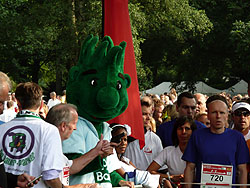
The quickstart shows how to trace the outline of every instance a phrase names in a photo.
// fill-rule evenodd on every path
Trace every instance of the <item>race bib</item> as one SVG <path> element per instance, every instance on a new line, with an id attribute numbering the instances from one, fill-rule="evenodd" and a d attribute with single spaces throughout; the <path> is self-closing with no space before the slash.
<path id="1" fill-rule="evenodd" d="M 62 177 L 61 181 L 63 185 L 69 185 L 69 168 L 71 167 L 66 166 L 68 167 L 64 167 L 62 173 Z"/>
<path id="2" fill-rule="evenodd" d="M 230 185 L 232 184 L 233 174 L 233 166 L 231 165 L 223 165 L 211 164 L 207 164 L 203 163 L 202 165 L 201 174 L 201 183 L 206 184 L 201 186 L 203 188 L 225 188 L 225 186 L 219 186 L 222 185 Z"/>

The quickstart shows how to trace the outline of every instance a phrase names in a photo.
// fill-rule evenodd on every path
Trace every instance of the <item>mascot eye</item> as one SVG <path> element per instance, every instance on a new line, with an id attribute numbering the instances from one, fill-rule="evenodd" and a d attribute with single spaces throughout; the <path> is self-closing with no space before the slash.
<path id="1" fill-rule="evenodd" d="M 116 85 L 117 90 L 118 90 L 122 89 L 122 85 L 120 81 L 117 81 L 117 87 Z"/>
<path id="2" fill-rule="evenodd" d="M 92 86 L 97 86 L 97 80 L 96 79 L 92 79 L 90 83 Z"/>

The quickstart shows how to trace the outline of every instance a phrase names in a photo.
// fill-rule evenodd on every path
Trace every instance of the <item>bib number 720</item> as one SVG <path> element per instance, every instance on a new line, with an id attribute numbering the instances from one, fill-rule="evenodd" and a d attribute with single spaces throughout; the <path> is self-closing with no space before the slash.
<path id="1" fill-rule="evenodd" d="M 221 175 L 211 175 L 211 181 L 217 181 L 218 183 L 218 181 L 222 182 L 223 180 L 223 176 Z"/>

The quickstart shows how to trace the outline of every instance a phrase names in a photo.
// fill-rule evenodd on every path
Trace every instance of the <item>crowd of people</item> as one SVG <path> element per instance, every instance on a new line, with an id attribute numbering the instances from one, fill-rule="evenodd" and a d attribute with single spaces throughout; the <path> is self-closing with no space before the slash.
<path id="1" fill-rule="evenodd" d="M 179 186 L 190 187 L 203 185 L 207 183 L 228 185 L 237 184 L 245 188 L 249 182 L 250 164 L 249 150 L 250 146 L 250 97 L 241 95 L 231 96 L 225 92 L 210 96 L 199 93 L 182 92 L 178 94 L 173 88 L 169 93 L 158 95 L 146 94 L 140 97 L 145 139 L 145 145 L 141 150 L 139 141 L 130 137 L 131 129 L 129 125 L 114 123 L 110 125 L 112 137 L 112 141 L 104 139 L 104 135 L 100 135 L 100 139 L 94 147 L 83 155 L 70 160 L 63 153 L 62 142 L 68 139 L 75 130 L 79 118 L 76 105 L 66 103 L 66 90 L 62 96 L 57 96 L 54 91 L 50 93 L 50 98 L 47 102 L 43 100 L 43 92 L 40 86 L 31 82 L 17 84 L 16 92 L 10 93 L 11 83 L 7 75 L 0 71 L 0 176 L 0 187 L 25 187 L 29 186 L 58 188 L 65 187 L 75 188 L 86 187 L 96 188 L 101 186 L 97 183 L 88 182 L 88 179 L 84 180 L 84 184 L 75 184 L 70 181 L 70 176 L 80 172 L 97 157 L 105 157 L 113 155 L 112 162 L 117 165 L 116 171 L 121 178 L 119 182 L 119 186 L 127 186 L 133 188 L 135 184 L 153 188 L 164 187 L 175 187 Z M 36 182 L 34 177 L 40 177 Z"/>

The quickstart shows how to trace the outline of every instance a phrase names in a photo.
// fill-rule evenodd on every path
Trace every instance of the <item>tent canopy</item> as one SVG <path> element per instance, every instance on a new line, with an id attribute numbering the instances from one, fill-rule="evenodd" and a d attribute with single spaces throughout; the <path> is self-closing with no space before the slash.
<path id="1" fill-rule="evenodd" d="M 233 86 L 225 90 L 220 90 L 213 88 L 209 86 L 203 82 L 198 82 L 195 86 L 196 89 L 195 92 L 209 95 L 216 94 L 222 92 L 230 93 L 231 95 L 242 94 L 247 94 L 248 84 L 243 80 L 242 80 Z M 169 93 L 171 88 L 171 82 L 162 82 L 162 83 L 152 88 L 145 91 L 146 93 L 153 94 L 158 94 L 158 95 L 162 94 L 166 92 Z M 184 82 L 180 84 L 184 86 Z"/>

